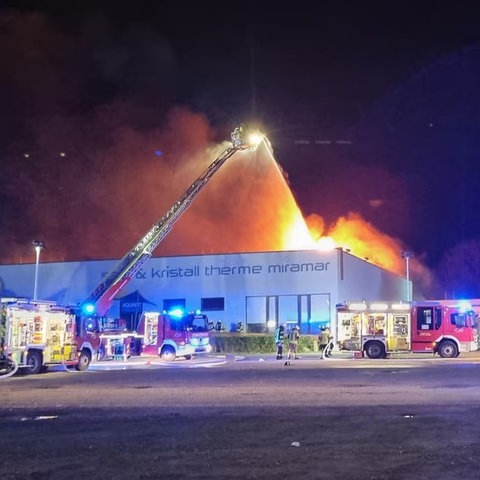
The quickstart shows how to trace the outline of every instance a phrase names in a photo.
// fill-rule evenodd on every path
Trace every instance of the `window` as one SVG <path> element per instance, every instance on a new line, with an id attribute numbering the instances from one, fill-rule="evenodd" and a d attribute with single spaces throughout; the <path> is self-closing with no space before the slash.
<path id="1" fill-rule="evenodd" d="M 437 330 L 441 327 L 442 319 L 442 309 L 435 307 L 418 307 L 417 314 L 417 330 Z"/>
<path id="2" fill-rule="evenodd" d="M 186 303 L 185 299 L 164 299 L 163 302 L 163 310 L 168 312 L 173 310 L 176 309 L 180 309 L 185 310 L 186 304 Z"/>
<path id="3" fill-rule="evenodd" d="M 194 332 L 204 332 L 208 331 L 208 326 L 207 317 L 204 315 L 194 315 L 189 318 L 187 323 L 187 327 L 191 329 Z"/>
<path id="4" fill-rule="evenodd" d="M 202 298 L 201 301 L 201 311 L 223 311 L 225 306 L 225 299 L 222 297 L 214 297 L 210 298 Z"/>
<path id="5" fill-rule="evenodd" d="M 451 315 L 451 324 L 456 326 L 459 327 L 465 327 L 467 326 L 466 315 L 463 313 L 454 313 L 452 314 Z"/>
<path id="6" fill-rule="evenodd" d="M 419 307 L 417 311 L 417 329 L 420 330 L 433 330 L 432 309 L 433 308 L 429 308 Z"/>
<path id="7" fill-rule="evenodd" d="M 197 315 L 189 314 L 180 318 L 170 318 L 170 329 L 173 331 L 177 331 L 182 332 L 187 330 L 195 332 L 204 332 L 208 331 L 207 317 L 204 315 Z"/>
<path id="8" fill-rule="evenodd" d="M 440 328 L 442 324 L 442 309 L 440 308 L 435 308 L 435 325 L 434 329 L 436 330 L 440 329 Z"/>
<path id="9" fill-rule="evenodd" d="M 170 321 L 170 328 L 172 331 L 176 331 L 180 332 L 184 331 L 184 323 L 183 319 L 177 319 L 171 318 Z"/>

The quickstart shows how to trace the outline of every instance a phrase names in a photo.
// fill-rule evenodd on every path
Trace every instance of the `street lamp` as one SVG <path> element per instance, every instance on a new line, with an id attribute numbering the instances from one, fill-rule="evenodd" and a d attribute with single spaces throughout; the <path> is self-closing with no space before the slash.
<path id="1" fill-rule="evenodd" d="M 406 293 L 407 291 L 406 300 L 411 302 L 412 298 L 412 292 L 410 286 L 409 263 L 410 259 L 414 257 L 414 256 L 413 252 L 407 251 L 403 251 L 401 254 L 402 258 L 404 258 L 406 262 Z"/>
<path id="2" fill-rule="evenodd" d="M 34 247 L 36 256 L 35 272 L 34 287 L 33 300 L 37 300 L 37 293 L 38 275 L 38 271 L 40 255 L 41 250 L 45 248 L 45 244 L 41 241 L 35 240 L 32 243 Z"/>

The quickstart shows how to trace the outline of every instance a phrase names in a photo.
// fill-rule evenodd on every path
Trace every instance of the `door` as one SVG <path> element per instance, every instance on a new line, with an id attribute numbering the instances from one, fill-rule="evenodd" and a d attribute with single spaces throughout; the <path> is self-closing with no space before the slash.
<path id="1" fill-rule="evenodd" d="M 442 310 L 441 306 L 416 306 L 414 310 L 412 318 L 412 351 L 416 351 L 429 352 L 433 351 L 433 342 L 438 338 L 439 332 L 442 326 Z"/>
<path id="2" fill-rule="evenodd" d="M 389 313 L 388 334 L 387 341 L 388 349 L 393 351 L 410 350 L 409 326 L 410 322 L 410 313 Z"/>

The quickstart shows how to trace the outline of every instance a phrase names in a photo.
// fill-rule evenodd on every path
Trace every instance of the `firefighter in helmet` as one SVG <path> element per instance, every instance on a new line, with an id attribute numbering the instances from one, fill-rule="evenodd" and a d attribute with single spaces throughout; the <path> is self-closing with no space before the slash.
<path id="1" fill-rule="evenodd" d="M 5 349 L 6 339 L 6 310 L 3 306 L 0 310 L 0 355 L 4 354 Z"/>
<path id="2" fill-rule="evenodd" d="M 300 336 L 300 329 L 298 325 L 296 325 L 290 330 L 288 338 L 289 342 L 288 348 L 288 352 L 286 365 L 289 365 L 291 359 L 298 359 L 297 352 L 298 348 L 298 344 Z"/>
<path id="3" fill-rule="evenodd" d="M 276 330 L 275 333 L 275 343 L 277 348 L 276 355 L 276 359 L 279 360 L 283 358 L 283 346 L 285 334 L 285 329 L 283 325 L 279 325 Z"/>
<path id="4" fill-rule="evenodd" d="M 329 326 L 322 326 L 320 331 L 319 340 L 319 350 L 323 357 L 321 358 L 330 357 L 333 347 L 333 337 L 330 332 Z"/>

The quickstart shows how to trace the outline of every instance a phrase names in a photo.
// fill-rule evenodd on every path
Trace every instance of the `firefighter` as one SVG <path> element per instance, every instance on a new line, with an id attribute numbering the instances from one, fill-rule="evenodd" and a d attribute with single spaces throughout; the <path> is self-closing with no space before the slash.
<path id="1" fill-rule="evenodd" d="M 275 332 L 275 343 L 277 348 L 276 355 L 276 359 L 279 360 L 283 358 L 283 345 L 285 334 L 285 329 L 283 325 L 279 325 L 281 326 L 278 326 Z"/>
<path id="2" fill-rule="evenodd" d="M 321 327 L 321 333 L 319 339 L 319 348 L 322 354 L 322 358 L 330 357 L 334 346 L 333 341 L 333 336 L 331 336 L 330 329 L 326 326 Z"/>
<path id="3" fill-rule="evenodd" d="M 332 352 L 334 347 L 333 336 L 330 335 L 329 338 L 329 342 L 325 350 L 325 355 L 326 357 L 330 357 L 332 356 Z"/>
<path id="4" fill-rule="evenodd" d="M 290 365 L 290 360 L 293 359 L 298 359 L 297 352 L 298 347 L 298 343 L 300 336 L 299 329 L 298 325 L 294 327 L 293 327 L 291 331 L 289 333 L 289 338 L 288 336 L 289 341 L 288 350 L 287 360 L 284 365 Z"/>
<path id="5" fill-rule="evenodd" d="M 6 340 L 6 309 L 3 307 L 0 311 L 0 355 L 4 352 L 5 348 Z"/>
<path id="6" fill-rule="evenodd" d="M 323 325 L 320 330 L 320 334 L 318 339 L 319 345 L 319 352 L 323 355 L 327 346 L 329 342 L 329 328 L 324 325 Z"/>

